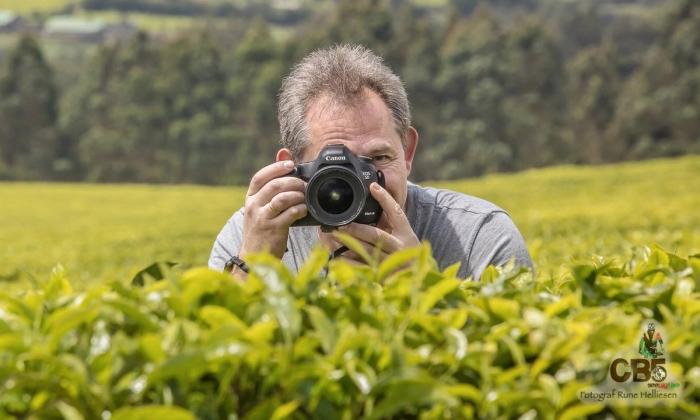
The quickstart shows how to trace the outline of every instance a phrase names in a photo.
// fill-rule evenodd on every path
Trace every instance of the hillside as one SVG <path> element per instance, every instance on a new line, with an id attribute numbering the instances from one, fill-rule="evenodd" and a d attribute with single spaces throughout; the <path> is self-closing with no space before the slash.
<path id="1" fill-rule="evenodd" d="M 598 164 L 700 153 L 697 87 L 700 44 L 700 3 L 693 0 L 599 0 L 588 2 L 557 0 L 464 0 L 405 2 L 386 0 L 291 1 L 247 1 L 235 2 L 86 0 L 20 14 L 0 11 L 0 180 L 228 185 L 243 183 L 277 150 L 279 134 L 275 97 L 288 70 L 310 51 L 340 43 L 359 43 L 373 50 L 404 83 L 424 152 L 418 155 L 412 171 L 416 180 L 448 180 L 565 164 Z M 274 10 L 308 9 L 298 20 L 283 20 Z M 215 7 L 211 14 L 198 9 Z"/>

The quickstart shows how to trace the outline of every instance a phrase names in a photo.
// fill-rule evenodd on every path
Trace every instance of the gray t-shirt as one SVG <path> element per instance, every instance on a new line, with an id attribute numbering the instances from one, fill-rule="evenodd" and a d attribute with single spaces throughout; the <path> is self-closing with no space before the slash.
<path id="1" fill-rule="evenodd" d="M 427 188 L 409 183 L 406 204 L 406 213 L 411 226 L 420 241 L 427 240 L 431 245 L 433 255 L 441 270 L 456 262 L 462 263 L 458 273 L 461 278 L 473 277 L 479 279 L 484 269 L 489 265 L 502 265 L 514 258 L 517 265 L 532 267 L 532 262 L 522 236 L 506 212 L 488 201 L 460 193 L 443 189 Z M 219 234 L 214 244 L 208 264 L 210 268 L 221 271 L 229 258 L 237 254 L 242 242 L 243 230 L 243 209 L 239 209 L 228 221 Z M 291 227 L 287 247 L 282 260 L 293 271 L 297 272 L 319 239 L 317 227 Z"/>

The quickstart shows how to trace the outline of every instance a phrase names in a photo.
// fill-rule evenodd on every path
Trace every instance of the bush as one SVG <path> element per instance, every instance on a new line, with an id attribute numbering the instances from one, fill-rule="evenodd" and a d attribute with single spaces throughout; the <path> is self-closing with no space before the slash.
<path id="1" fill-rule="evenodd" d="M 643 414 L 678 418 L 699 416 L 700 345 L 700 255 L 684 259 L 654 247 L 624 264 L 603 260 L 571 266 L 571 275 L 561 278 L 535 278 L 528 270 L 488 267 L 480 283 L 456 279 L 456 265 L 439 273 L 427 245 L 395 254 L 383 262 L 357 268 L 335 260 L 324 277 L 325 254 L 318 249 L 296 277 L 270 256 L 258 255 L 252 262 L 253 272 L 245 283 L 204 268 L 193 269 L 180 276 L 172 273 L 142 281 L 140 285 L 95 284 L 83 291 L 73 292 L 65 274 L 58 268 L 41 290 L 29 290 L 20 295 L 0 294 L 0 416 L 124 419 L 139 418 L 357 418 L 361 417 L 480 418 L 572 418 L 610 413 L 622 418 L 636 418 Z M 682 385 L 682 399 L 651 407 L 581 403 L 578 392 L 605 379 L 612 356 L 635 348 L 644 319 L 655 319 L 664 324 L 671 363 L 668 369 Z"/>

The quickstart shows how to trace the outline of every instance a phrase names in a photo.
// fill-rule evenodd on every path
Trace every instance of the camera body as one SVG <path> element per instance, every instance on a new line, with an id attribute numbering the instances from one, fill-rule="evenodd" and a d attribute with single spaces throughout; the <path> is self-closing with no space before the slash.
<path id="1" fill-rule="evenodd" d="M 305 201 L 308 211 L 307 216 L 294 222 L 291 226 L 320 226 L 324 232 L 353 222 L 365 224 L 376 224 L 381 216 L 382 209 L 378 202 L 370 195 L 369 187 L 373 181 L 384 187 L 385 183 L 383 173 L 375 168 L 370 158 L 355 155 L 342 144 L 332 144 L 323 148 L 315 160 L 298 164 L 288 176 L 297 177 L 307 182 L 305 193 Z"/>

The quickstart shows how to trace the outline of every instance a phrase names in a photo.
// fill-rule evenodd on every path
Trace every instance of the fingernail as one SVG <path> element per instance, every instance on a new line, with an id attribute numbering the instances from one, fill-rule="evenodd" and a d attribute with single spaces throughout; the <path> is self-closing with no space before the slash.
<path id="1" fill-rule="evenodd" d="M 380 189 L 380 187 L 378 183 L 374 182 L 371 184 L 371 188 L 376 191 L 379 191 Z"/>
<path id="2" fill-rule="evenodd" d="M 290 169 L 294 168 L 294 162 L 290 160 L 284 162 L 284 167 Z"/>

